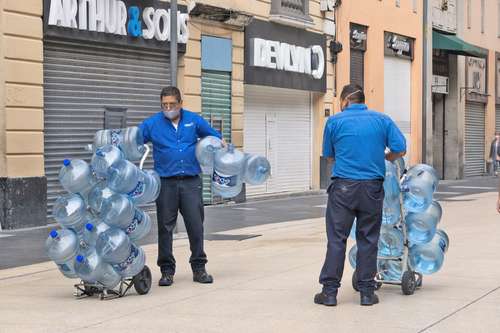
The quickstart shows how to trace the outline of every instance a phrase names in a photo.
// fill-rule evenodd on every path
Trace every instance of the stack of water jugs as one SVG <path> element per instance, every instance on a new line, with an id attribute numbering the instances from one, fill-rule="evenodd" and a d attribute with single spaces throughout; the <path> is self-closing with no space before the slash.
<path id="1" fill-rule="evenodd" d="M 271 171 L 271 167 L 266 157 L 243 153 L 235 148 L 232 144 L 223 147 L 222 141 L 216 137 L 208 136 L 203 139 L 197 144 L 196 151 L 196 156 L 203 173 L 212 176 L 212 193 L 223 198 L 232 198 L 237 196 L 242 190 L 242 184 L 247 183 L 253 185 L 259 185 L 264 183 L 270 175 Z"/>
<path id="2" fill-rule="evenodd" d="M 97 132 L 92 148 L 94 152 L 90 165 L 81 159 L 65 159 L 59 173 L 60 183 L 68 193 L 59 197 L 53 207 L 53 216 L 63 229 L 52 230 L 46 242 L 46 250 L 48 255 L 57 265 L 62 274 L 69 278 L 78 278 L 87 283 L 96 283 L 108 289 L 116 287 L 122 279 L 132 277 L 141 272 L 145 264 L 145 252 L 135 243 L 148 234 L 151 228 L 150 216 L 136 206 L 154 201 L 160 192 L 160 183 L 158 175 L 153 170 L 142 170 L 131 162 L 140 159 L 144 152 L 141 131 L 136 127 L 119 130 L 106 130 Z"/>
<path id="3" fill-rule="evenodd" d="M 442 215 L 442 209 L 439 203 L 433 200 L 433 195 L 437 188 L 439 179 L 434 169 L 426 164 L 419 164 L 410 168 L 400 184 L 398 169 L 404 170 L 404 163 L 402 159 L 394 163 L 386 161 L 386 174 L 383 186 L 385 193 L 383 204 L 382 226 L 378 246 L 378 271 L 382 279 L 388 281 L 399 281 L 406 268 L 402 266 L 402 261 L 388 258 L 402 258 L 404 251 L 404 234 L 402 230 L 401 217 L 406 229 L 406 234 L 409 247 L 409 265 L 412 270 L 422 274 L 433 274 L 441 268 L 444 260 L 444 255 L 449 245 L 449 237 L 442 229 L 436 229 Z M 357 246 L 353 245 L 349 253 L 349 259 L 351 266 L 356 267 Z M 349 236 L 355 240 L 356 220 Z M 401 203 L 401 197 L 404 210 L 404 216 L 402 216 Z"/>

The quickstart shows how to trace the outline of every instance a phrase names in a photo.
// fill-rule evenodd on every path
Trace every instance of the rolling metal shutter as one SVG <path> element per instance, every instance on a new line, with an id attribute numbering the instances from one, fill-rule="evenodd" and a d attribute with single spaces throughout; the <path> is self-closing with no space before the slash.
<path id="1" fill-rule="evenodd" d="M 500 132 L 500 105 L 498 104 L 496 105 L 495 122 L 496 127 L 495 125 L 496 132 Z"/>
<path id="2" fill-rule="evenodd" d="M 220 131 L 227 143 L 231 142 L 231 73 L 229 72 L 202 70 L 202 116 L 210 123 L 212 127 Z M 211 188 L 211 175 L 203 175 L 203 199 L 205 204 L 209 204 L 221 201 L 212 197 Z"/>
<path id="3" fill-rule="evenodd" d="M 353 83 L 358 84 L 362 87 L 364 87 L 364 51 L 352 49 L 350 51 L 350 82 Z"/>
<path id="4" fill-rule="evenodd" d="M 464 155 L 465 159 L 465 164 L 464 173 L 465 177 L 480 176 L 484 174 L 485 168 L 485 104 L 474 102 L 466 102 L 465 119 L 465 151 Z"/>
<path id="5" fill-rule="evenodd" d="M 92 155 L 83 148 L 91 142 L 96 131 L 104 128 L 104 116 L 106 107 L 127 109 L 127 126 L 137 125 L 149 116 L 160 110 L 159 95 L 162 87 L 169 85 L 170 80 L 169 69 L 169 55 L 165 52 L 80 42 L 73 42 L 54 40 L 44 40 L 44 73 L 45 169 L 48 185 L 48 216 L 50 216 L 54 200 L 64 192 L 58 181 L 58 173 L 64 158 L 78 158 L 89 161 Z M 152 160 L 150 155 L 144 168 L 152 168 Z M 147 209 L 152 209 L 154 205 L 148 205 Z"/>

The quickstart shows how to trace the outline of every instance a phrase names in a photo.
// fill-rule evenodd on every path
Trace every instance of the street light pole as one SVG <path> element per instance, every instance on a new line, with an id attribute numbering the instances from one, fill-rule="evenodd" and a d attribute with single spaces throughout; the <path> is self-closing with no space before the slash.
<path id="1" fill-rule="evenodd" d="M 170 7 L 170 62 L 171 84 L 173 86 L 177 86 L 177 79 L 178 57 L 178 48 L 177 41 L 178 43 L 177 13 L 178 11 L 177 0 L 171 0 Z"/>

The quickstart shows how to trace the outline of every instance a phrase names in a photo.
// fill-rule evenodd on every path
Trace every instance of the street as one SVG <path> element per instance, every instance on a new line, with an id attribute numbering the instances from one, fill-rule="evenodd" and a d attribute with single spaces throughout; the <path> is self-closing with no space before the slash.
<path id="1" fill-rule="evenodd" d="M 469 180 L 442 182 L 436 195 L 445 211 L 440 226 L 450 235 L 450 246 L 442 270 L 432 276 L 424 276 L 423 286 L 411 296 L 402 295 L 400 286 L 385 285 L 378 291 L 381 301 L 379 305 L 367 308 L 359 307 L 359 296 L 351 288 L 351 267 L 346 262 L 342 288 L 339 293 L 339 306 L 332 308 L 315 305 L 312 296 L 321 289 L 317 279 L 325 254 L 324 212 L 325 194 L 250 202 L 238 205 L 206 207 L 206 246 L 209 259 L 208 269 L 215 279 L 214 285 L 193 284 L 188 263 L 189 247 L 181 227 L 174 247 L 178 268 L 173 287 L 157 287 L 159 272 L 155 264 L 156 258 L 155 229 L 145 243 L 147 262 L 153 273 L 153 286 L 149 294 L 141 296 L 132 291 L 122 299 L 102 301 L 96 298 L 75 299 L 72 294 L 74 281 L 64 278 L 42 252 L 47 229 L 0 232 L 0 297 L 5 301 L 0 304 L 0 332 L 239 332 L 313 332 L 331 330 L 338 332 L 497 332 L 500 325 L 500 260 L 497 255 L 500 245 L 497 239 L 500 232 L 499 216 L 495 209 L 497 178 L 478 178 Z"/>

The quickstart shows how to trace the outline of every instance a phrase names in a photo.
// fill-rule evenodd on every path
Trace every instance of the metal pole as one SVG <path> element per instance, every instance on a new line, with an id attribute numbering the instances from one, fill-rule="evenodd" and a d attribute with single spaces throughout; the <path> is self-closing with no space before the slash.
<path id="1" fill-rule="evenodd" d="M 178 47 L 177 43 L 178 39 L 177 14 L 178 11 L 177 0 L 171 0 L 170 7 L 170 62 L 171 84 L 173 86 L 177 86 L 177 79 L 178 57 Z"/>
<path id="2" fill-rule="evenodd" d="M 431 99 L 432 95 L 431 85 L 432 75 L 432 41 L 431 37 L 432 29 L 432 23 L 430 16 L 429 0 L 424 0 L 423 3 L 423 73 L 422 80 L 423 78 L 422 93 L 422 162 L 425 163 L 432 164 L 432 121 L 432 103 Z"/>

